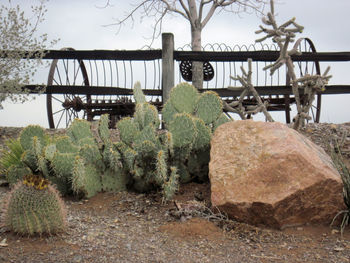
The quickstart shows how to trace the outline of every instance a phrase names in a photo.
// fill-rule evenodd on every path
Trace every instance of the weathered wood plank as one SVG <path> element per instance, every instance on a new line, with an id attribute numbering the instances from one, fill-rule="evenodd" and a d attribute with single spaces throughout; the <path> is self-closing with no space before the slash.
<path id="1" fill-rule="evenodd" d="M 61 86 L 47 86 L 45 91 L 42 93 L 49 94 L 67 94 L 90 95 L 132 95 L 132 89 L 128 89 L 116 87 L 87 86 L 71 86 L 63 85 Z M 270 95 L 293 95 L 292 90 L 290 86 L 258 86 L 255 87 L 257 91 L 261 96 Z M 327 85 L 325 91 L 321 94 L 350 94 L 350 85 Z M 211 90 L 216 92 L 222 97 L 232 97 L 239 96 L 242 90 L 242 89 L 231 90 L 227 89 L 202 89 L 201 92 Z M 143 90 L 145 95 L 154 96 L 162 96 L 162 90 L 148 89 Z M 37 88 L 42 91 L 46 87 L 42 85 L 28 85 L 23 88 L 25 89 L 29 89 L 31 93 L 39 93 L 35 89 Z"/>

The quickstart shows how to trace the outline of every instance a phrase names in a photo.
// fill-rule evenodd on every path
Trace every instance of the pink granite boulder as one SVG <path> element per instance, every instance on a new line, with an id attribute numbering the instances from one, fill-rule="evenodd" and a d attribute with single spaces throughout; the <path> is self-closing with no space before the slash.
<path id="1" fill-rule="evenodd" d="M 215 131 L 211 143 L 211 157 L 209 165 L 209 176 L 211 184 L 211 198 L 212 204 L 236 220 L 256 225 L 263 225 L 280 229 L 290 226 L 319 223 L 317 224 L 329 224 L 335 215 L 345 207 L 342 194 L 342 181 L 330 158 L 323 150 L 301 134 L 281 123 L 256 122 L 248 120 L 230 122 L 223 124 Z"/>

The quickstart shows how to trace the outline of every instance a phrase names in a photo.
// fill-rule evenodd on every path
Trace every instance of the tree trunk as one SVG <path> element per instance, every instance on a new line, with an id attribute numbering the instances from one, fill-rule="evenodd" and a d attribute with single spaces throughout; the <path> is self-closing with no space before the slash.
<path id="1" fill-rule="evenodd" d="M 199 62 L 193 61 L 192 68 L 192 84 L 198 89 L 202 89 L 203 87 L 203 62 Z M 201 51 L 201 27 L 200 25 L 196 25 L 196 27 L 191 27 L 191 39 L 192 51 Z"/>

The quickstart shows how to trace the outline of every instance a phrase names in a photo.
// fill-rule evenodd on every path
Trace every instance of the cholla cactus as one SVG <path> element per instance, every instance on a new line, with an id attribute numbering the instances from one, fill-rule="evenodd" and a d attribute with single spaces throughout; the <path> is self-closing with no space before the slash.
<path id="1" fill-rule="evenodd" d="M 63 202 L 59 196 L 58 192 L 49 184 L 48 180 L 36 175 L 28 175 L 24 177 L 23 181 L 18 182 L 13 189 L 8 195 L 5 205 L 3 220 L 4 225 L 10 230 L 21 235 L 50 234 L 55 234 L 64 230 L 66 225 L 66 211 Z"/>
<path id="2" fill-rule="evenodd" d="M 270 0 L 270 12 L 268 12 L 267 17 L 263 17 L 262 21 L 265 26 L 260 26 L 260 30 L 256 31 L 257 34 L 262 33 L 267 35 L 255 41 L 260 42 L 271 37 L 273 41 L 278 44 L 280 51 L 280 55 L 276 62 L 265 67 L 264 70 L 269 69 L 271 75 L 284 64 L 287 66 L 289 76 L 291 80 L 292 88 L 296 103 L 297 110 L 297 114 L 294 119 L 295 120 L 293 128 L 298 130 L 300 127 L 304 125 L 305 120 L 312 119 L 308 114 L 316 93 L 317 92 L 323 90 L 331 77 L 328 73 L 330 68 L 328 67 L 323 75 L 307 75 L 298 79 L 295 73 L 293 63 L 291 56 L 301 54 L 296 48 L 299 46 L 301 39 L 297 41 L 292 50 L 287 50 L 290 43 L 294 42 L 297 33 L 302 33 L 303 27 L 299 25 L 295 22 L 295 18 L 290 19 L 279 27 L 275 19 L 274 8 L 274 4 L 273 0 Z M 299 91 L 300 86 L 306 91 L 303 93 L 307 94 L 306 103 L 301 103 Z"/>
<path id="3" fill-rule="evenodd" d="M 267 101 L 263 102 L 260 97 L 258 93 L 252 83 L 252 60 L 248 58 L 248 73 L 241 65 L 242 76 L 233 77 L 231 76 L 232 79 L 237 80 L 241 83 L 242 87 L 238 88 L 243 88 L 238 101 L 234 101 L 230 103 L 225 103 L 225 109 L 231 112 L 239 114 L 242 119 L 247 119 L 247 115 L 248 116 L 261 112 L 265 115 L 266 120 L 272 122 L 274 121 L 272 117 L 267 110 L 268 105 Z M 244 106 L 243 103 L 244 97 L 252 94 L 257 102 L 257 106 Z M 237 89 L 237 87 L 228 87 L 228 89 Z"/>

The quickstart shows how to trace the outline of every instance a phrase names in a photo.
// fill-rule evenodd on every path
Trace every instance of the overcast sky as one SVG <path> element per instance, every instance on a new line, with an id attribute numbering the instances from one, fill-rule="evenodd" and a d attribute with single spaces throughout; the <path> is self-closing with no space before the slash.
<path id="1" fill-rule="evenodd" d="M 53 49 L 59 49 L 63 47 L 72 47 L 76 49 L 139 49 L 150 43 L 149 38 L 152 32 L 151 26 L 153 21 L 149 19 L 144 19 L 141 24 L 139 19 L 135 20 L 133 28 L 129 22 L 116 34 L 117 28 L 102 26 L 114 22 L 116 18 L 121 17 L 130 9 L 130 4 L 140 2 L 136 0 L 132 1 L 110 0 L 114 6 L 106 8 L 98 8 L 105 4 L 106 0 L 50 0 L 47 5 L 48 11 L 44 21 L 40 26 L 40 33 L 47 33 L 51 39 L 61 39 Z M 349 12 L 350 8 L 350 0 L 279 0 L 275 7 L 278 22 L 285 22 L 288 18 L 296 17 L 297 22 L 306 28 L 300 37 L 309 37 L 314 43 L 318 51 L 350 51 L 350 36 L 349 32 L 350 24 Z M 204 29 L 202 36 L 202 44 L 211 43 L 224 43 L 230 46 L 246 44 L 252 44 L 258 38 L 255 34 L 261 19 L 254 14 L 243 14 L 237 15 L 223 12 L 215 15 Z M 47 127 L 45 96 L 43 95 L 32 102 L 21 104 L 4 103 L 4 109 L 0 111 L 0 126 L 24 126 L 30 124 L 37 124 Z M 349 122 L 350 95 L 328 95 L 323 97 L 321 117 L 321 122 L 331 122 L 336 123 Z M 172 32 L 175 37 L 175 46 L 180 47 L 190 42 L 190 30 L 187 21 L 180 17 L 169 16 L 164 20 L 163 32 Z M 330 84 L 350 84 L 350 62 L 331 64 L 331 74 L 334 76 Z M 38 2 L 34 0 L 19 1 L 13 0 L 14 3 L 20 3 L 24 10 L 29 10 L 30 5 Z M 152 47 L 161 48 L 161 42 L 158 38 Z M 37 81 L 46 83 L 46 75 Z M 321 64 L 322 71 L 326 68 L 326 64 Z M 285 121 L 281 117 L 279 121 Z"/>

